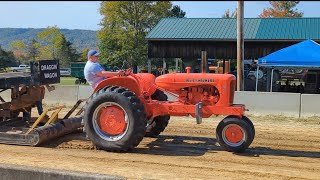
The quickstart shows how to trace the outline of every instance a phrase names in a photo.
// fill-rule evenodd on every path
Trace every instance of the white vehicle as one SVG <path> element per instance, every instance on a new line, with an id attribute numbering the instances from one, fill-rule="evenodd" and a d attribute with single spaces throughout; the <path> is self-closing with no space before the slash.
<path id="1" fill-rule="evenodd" d="M 14 72 L 25 72 L 29 69 L 30 69 L 29 65 L 22 64 L 17 67 L 10 67 L 10 70 Z"/>
<path id="2" fill-rule="evenodd" d="M 60 76 L 71 76 L 71 69 L 69 68 L 60 68 Z"/>

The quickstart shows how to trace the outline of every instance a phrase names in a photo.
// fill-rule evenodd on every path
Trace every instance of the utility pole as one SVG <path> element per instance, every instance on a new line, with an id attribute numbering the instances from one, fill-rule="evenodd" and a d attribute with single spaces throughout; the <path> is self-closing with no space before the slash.
<path id="1" fill-rule="evenodd" d="M 243 68 L 244 50 L 244 46 L 243 33 L 243 29 L 244 11 L 243 12 L 244 5 L 244 1 L 238 1 L 237 16 L 237 91 L 241 91 L 244 89 L 243 86 Z"/>

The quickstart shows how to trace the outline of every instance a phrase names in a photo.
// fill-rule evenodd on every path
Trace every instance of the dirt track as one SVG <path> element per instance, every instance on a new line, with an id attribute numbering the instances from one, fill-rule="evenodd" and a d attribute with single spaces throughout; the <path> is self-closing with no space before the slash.
<path id="1" fill-rule="evenodd" d="M 0 145 L 1 152 L 0 161 L 2 163 L 25 165 L 39 167 L 82 171 L 124 176 L 129 179 L 278 179 L 320 179 L 320 119 L 312 119 L 304 120 L 276 117 L 250 117 L 255 125 L 256 129 L 256 136 L 251 146 L 245 153 L 237 154 L 223 151 L 215 140 L 215 128 L 222 117 L 203 119 L 203 123 L 198 126 L 192 118 L 173 118 L 168 127 L 160 138 L 145 138 L 136 149 L 129 153 L 111 153 L 95 149 L 91 142 L 85 139 L 85 134 L 73 134 L 56 140 L 41 147 L 28 147 L 8 145 Z"/>

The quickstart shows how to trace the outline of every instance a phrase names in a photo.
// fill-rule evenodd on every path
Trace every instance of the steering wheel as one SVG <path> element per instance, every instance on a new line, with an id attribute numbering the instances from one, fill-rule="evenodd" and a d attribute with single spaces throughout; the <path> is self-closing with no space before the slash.
<path id="1" fill-rule="evenodd" d="M 131 74 L 132 72 L 132 68 L 131 68 L 129 63 L 125 60 L 124 60 L 122 65 L 120 69 L 119 67 L 119 71 L 123 71 L 124 72 L 124 76 L 127 76 Z M 129 68 L 124 67 L 126 66 Z"/>
<path id="2" fill-rule="evenodd" d="M 127 68 L 129 69 L 125 69 L 124 72 L 125 76 L 127 76 L 131 74 L 132 70 L 131 68 Z"/>

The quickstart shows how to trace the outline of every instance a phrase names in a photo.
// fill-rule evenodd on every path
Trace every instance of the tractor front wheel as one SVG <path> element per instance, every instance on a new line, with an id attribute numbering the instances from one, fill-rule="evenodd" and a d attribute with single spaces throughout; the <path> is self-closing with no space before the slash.
<path id="1" fill-rule="evenodd" d="M 242 119 L 248 123 L 252 129 L 253 133 L 253 137 L 255 137 L 255 128 L 252 121 L 246 116 L 243 116 Z"/>
<path id="2" fill-rule="evenodd" d="M 246 150 L 250 145 L 252 142 L 254 138 L 254 134 L 253 129 L 250 124 L 246 121 L 237 117 L 234 117 L 230 116 L 232 117 L 227 117 L 222 120 L 218 125 L 216 131 L 216 136 L 217 140 L 219 143 L 225 150 L 233 152 L 242 152 Z"/>
<path id="3" fill-rule="evenodd" d="M 127 151 L 138 145 L 144 137 L 146 130 L 146 116 L 144 108 L 139 99 L 131 92 L 123 88 L 115 86 L 107 87 L 96 92 L 88 102 L 84 114 L 84 124 L 85 130 L 89 138 L 99 149 L 103 149 L 109 151 Z"/>
<path id="4" fill-rule="evenodd" d="M 248 126 L 249 124 L 252 129 L 253 133 L 253 137 L 255 137 L 255 128 L 253 122 L 246 116 L 242 116 L 242 120 L 247 122 L 248 124 Z M 231 116 L 227 116 L 227 118 L 237 118 L 239 117 L 235 116 L 229 115 Z"/>

